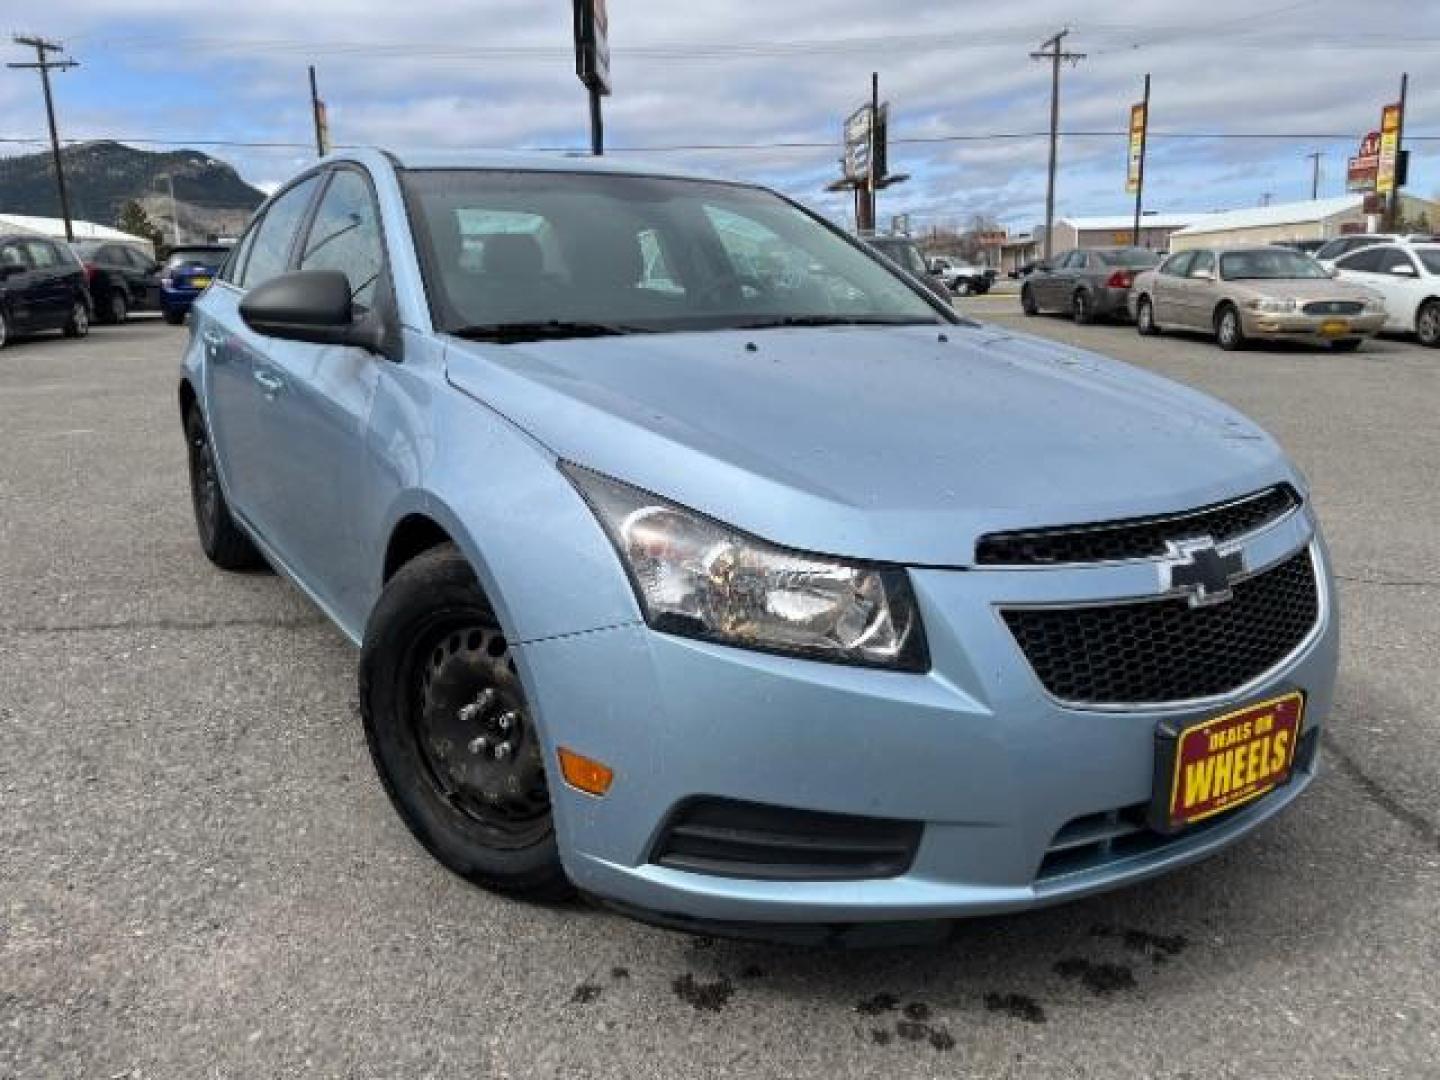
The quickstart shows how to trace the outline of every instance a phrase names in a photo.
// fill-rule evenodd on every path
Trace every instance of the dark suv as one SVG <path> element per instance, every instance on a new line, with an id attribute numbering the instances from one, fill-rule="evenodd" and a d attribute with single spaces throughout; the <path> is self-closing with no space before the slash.
<path id="1" fill-rule="evenodd" d="M 83 241 L 72 246 L 84 265 L 97 321 L 108 323 L 123 323 L 132 311 L 157 311 L 160 306 L 160 267 L 148 254 L 124 243 L 105 241 Z"/>
<path id="2" fill-rule="evenodd" d="M 90 302 L 84 270 L 77 259 L 65 246 L 42 237 L 9 235 L 0 237 L 0 348 L 14 335 L 36 331 L 61 329 L 66 336 L 81 337 L 88 333 L 90 320 Z"/>

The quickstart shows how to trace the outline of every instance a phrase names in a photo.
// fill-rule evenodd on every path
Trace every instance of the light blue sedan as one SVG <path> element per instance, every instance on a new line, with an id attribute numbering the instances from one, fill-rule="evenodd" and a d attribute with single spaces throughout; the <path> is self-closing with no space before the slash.
<path id="1" fill-rule="evenodd" d="M 419 841 L 457 874 L 500 891 L 538 898 L 580 889 L 639 917 L 681 927 L 787 934 L 1019 909 L 1143 879 L 1211 854 L 1286 807 L 1312 781 L 1336 672 L 1338 626 L 1329 566 L 1304 480 L 1268 435 L 1221 402 L 1096 355 L 963 320 L 835 227 L 770 190 L 619 163 L 556 157 L 385 154 L 366 151 L 323 159 L 271 197 L 193 313 L 179 390 L 201 545 L 223 569 L 268 563 L 292 580 L 360 647 L 360 699 L 366 735 L 385 789 Z"/>

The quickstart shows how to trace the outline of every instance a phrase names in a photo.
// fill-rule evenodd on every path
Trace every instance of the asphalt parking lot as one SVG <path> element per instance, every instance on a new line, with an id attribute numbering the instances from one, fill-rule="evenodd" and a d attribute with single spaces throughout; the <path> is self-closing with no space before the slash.
<path id="1" fill-rule="evenodd" d="M 39 338 L 0 350 L 0 1077 L 403 1076 L 568 1077 L 1440 1077 L 1440 817 L 1435 797 L 1440 776 L 1440 353 L 1390 339 L 1345 356 L 1299 347 L 1227 354 L 1200 338 L 1140 339 L 1131 328 L 1021 318 L 1014 296 L 957 302 L 1003 330 L 1022 328 L 1141 363 L 1228 399 L 1277 433 L 1310 477 L 1342 580 L 1345 645 L 1338 708 L 1325 739 L 1326 774 L 1290 813 L 1217 859 L 1148 885 L 1038 913 L 961 923 L 944 947 L 868 952 L 815 951 L 690 937 L 641 926 L 581 905 L 546 908 L 507 902 L 462 883 L 425 856 L 392 813 L 369 764 L 356 713 L 353 650 L 294 590 L 270 574 L 225 575 L 209 567 L 193 538 L 173 389 L 183 333 L 152 320 L 98 329 L 83 343 Z"/>

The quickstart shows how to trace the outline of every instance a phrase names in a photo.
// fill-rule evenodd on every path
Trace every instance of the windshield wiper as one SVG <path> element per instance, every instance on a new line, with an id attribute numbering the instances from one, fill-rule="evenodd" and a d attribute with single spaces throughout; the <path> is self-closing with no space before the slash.
<path id="1" fill-rule="evenodd" d="M 902 316 L 853 316 L 831 315 L 790 315 L 735 325 L 734 329 L 760 329 L 798 327 L 857 326 L 892 326 L 941 325 L 937 322 Z"/>
<path id="2" fill-rule="evenodd" d="M 539 321 L 471 325 L 448 330 L 452 335 L 470 340 L 489 341 L 503 344 L 556 339 L 616 336 L 647 332 L 644 328 L 606 323 L 578 321 L 547 320 Z"/>

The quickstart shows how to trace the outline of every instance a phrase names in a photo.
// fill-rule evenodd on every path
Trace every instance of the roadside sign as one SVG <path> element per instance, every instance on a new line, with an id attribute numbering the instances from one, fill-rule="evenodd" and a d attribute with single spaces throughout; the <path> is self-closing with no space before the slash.
<path id="1" fill-rule="evenodd" d="M 1402 109 L 1401 103 L 1394 103 L 1383 107 L 1375 189 L 1382 194 L 1387 194 L 1395 190 L 1396 184 L 1397 161 Z"/>
<path id="2" fill-rule="evenodd" d="M 1135 193 L 1139 189 L 1146 131 L 1148 121 L 1147 106 L 1142 103 L 1131 106 L 1129 133 L 1128 165 L 1125 191 Z"/>
<path id="3" fill-rule="evenodd" d="M 843 162 L 844 173 L 847 179 L 858 181 L 864 180 L 869 172 L 870 155 L 871 108 L 868 104 L 857 110 L 846 119 L 843 130 L 844 153 Z"/>
<path id="4" fill-rule="evenodd" d="M 1348 159 L 1347 168 L 1347 191 L 1356 192 L 1365 192 L 1375 190 L 1379 161 L 1381 135 L 1380 131 L 1371 131 L 1365 135 L 1360 144 L 1358 154 Z"/>
<path id="5" fill-rule="evenodd" d="M 608 95 L 612 92 L 608 38 L 608 23 L 607 0 L 574 0 L 574 30 L 576 53 L 576 73 L 586 87 L 599 94 Z"/>

